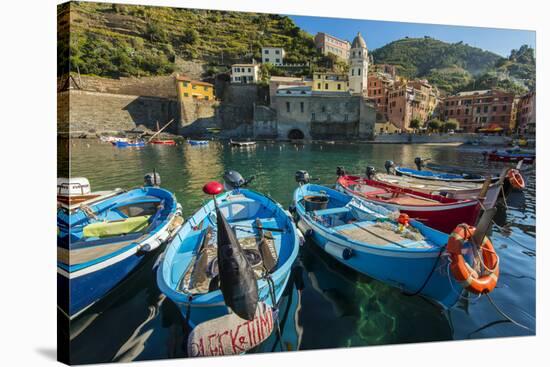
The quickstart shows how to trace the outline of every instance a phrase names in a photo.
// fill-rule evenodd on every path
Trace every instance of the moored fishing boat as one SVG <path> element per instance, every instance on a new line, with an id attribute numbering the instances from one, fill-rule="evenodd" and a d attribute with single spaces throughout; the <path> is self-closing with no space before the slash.
<path id="1" fill-rule="evenodd" d="M 462 182 L 484 183 L 486 177 L 476 174 L 467 174 L 469 173 L 459 174 L 449 173 L 428 171 L 422 170 L 417 170 L 410 168 L 396 166 L 394 169 L 396 174 L 397 175 L 401 175 L 422 179 L 439 181 Z M 496 182 L 500 178 L 497 176 L 491 176 L 491 182 Z"/>
<path id="2" fill-rule="evenodd" d="M 100 139 L 101 142 L 114 142 L 121 141 L 119 142 L 128 141 L 128 138 L 111 136 L 101 136 Z"/>
<path id="3" fill-rule="evenodd" d="M 172 139 L 154 139 L 149 142 L 150 144 L 159 145 L 176 145 L 176 141 Z"/>
<path id="4" fill-rule="evenodd" d="M 488 160 L 492 161 L 511 162 L 515 163 L 521 161 L 526 164 L 531 164 L 535 162 L 536 156 L 535 154 L 527 152 L 511 152 L 494 150 L 490 152 L 483 152 L 483 154 L 487 156 Z"/>
<path id="5" fill-rule="evenodd" d="M 337 171 L 338 177 L 336 185 L 336 189 L 361 200 L 383 206 L 391 210 L 403 212 L 429 226 L 438 230 L 449 233 L 460 223 L 466 223 L 472 226 L 476 221 L 481 207 L 477 199 L 454 199 L 437 194 L 433 194 L 399 186 L 381 181 L 374 180 L 374 169 L 366 177 L 347 175 L 340 166 Z"/>
<path id="6" fill-rule="evenodd" d="M 146 175 L 146 185 L 129 191 L 115 190 L 84 201 L 66 199 L 58 205 L 57 219 L 58 237 L 57 254 L 58 308 L 70 318 L 74 318 L 101 299 L 122 282 L 143 260 L 146 254 L 155 250 L 168 240 L 182 223 L 181 210 L 173 194 L 155 185 L 161 181 L 157 174 Z"/>
<path id="7" fill-rule="evenodd" d="M 237 172 L 229 171 L 224 176 L 227 191 L 223 193 L 222 185 L 216 182 L 205 184 L 204 191 L 214 197 L 190 217 L 167 247 L 160 260 L 157 272 L 157 283 L 161 291 L 177 305 L 186 321 L 193 329 L 189 337 L 188 352 L 190 356 L 239 354 L 259 344 L 269 336 L 277 322 L 273 312 L 277 305 L 291 274 L 291 267 L 297 256 L 300 242 L 300 235 L 293 222 L 291 215 L 279 204 L 264 195 L 242 187 L 247 185 L 250 180 L 245 180 Z M 228 332 L 237 337 L 237 346 L 224 337 Z M 250 337 L 250 327 L 256 336 Z"/>
<path id="8" fill-rule="evenodd" d="M 209 144 L 209 141 L 207 140 L 187 140 L 188 144 L 195 146 L 200 145 L 205 145 Z"/>
<path id="9" fill-rule="evenodd" d="M 142 140 L 129 140 L 125 141 L 116 141 L 112 142 L 113 145 L 119 148 L 132 147 L 143 147 L 145 146 L 145 142 Z"/>
<path id="10" fill-rule="evenodd" d="M 230 141 L 230 145 L 238 147 L 251 147 L 256 145 L 256 142 L 254 141 L 233 141 L 231 138 Z"/>
<path id="11" fill-rule="evenodd" d="M 294 192 L 293 205 L 298 221 L 298 228 L 310 237 L 314 243 L 342 264 L 385 283 L 398 288 L 410 295 L 422 295 L 446 307 L 454 306 L 461 294 L 461 285 L 475 293 L 489 292 L 493 290 L 498 279 L 498 258 L 490 241 L 482 234 L 483 264 L 491 270 L 482 275 L 475 274 L 464 283 L 464 275 L 469 275 L 466 264 L 472 260 L 471 250 L 474 245 L 469 235 L 464 235 L 462 228 L 475 231 L 466 225 L 457 227 L 451 237 L 416 221 L 410 220 L 403 214 L 395 214 L 383 207 L 359 200 L 353 197 L 319 185 L 309 184 L 306 176 L 303 171 L 296 176 L 301 185 Z"/>
<path id="12" fill-rule="evenodd" d="M 478 199 L 482 194 L 483 184 L 479 183 L 463 182 L 439 181 L 419 179 L 413 177 L 392 175 L 390 174 L 376 173 L 373 178 L 374 180 L 405 188 L 411 189 L 428 194 L 435 195 L 439 195 L 458 200 Z M 487 189 L 482 205 L 486 208 L 494 207 L 499 197 L 500 191 L 500 183 L 491 183 Z"/>

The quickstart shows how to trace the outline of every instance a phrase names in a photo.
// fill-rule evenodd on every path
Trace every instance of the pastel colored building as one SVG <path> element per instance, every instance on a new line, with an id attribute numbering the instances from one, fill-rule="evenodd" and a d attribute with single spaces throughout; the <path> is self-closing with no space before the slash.
<path id="1" fill-rule="evenodd" d="M 336 92 L 349 93 L 349 82 L 347 74 L 335 73 L 332 72 L 328 73 L 317 73 L 317 72 L 313 74 L 312 90 L 315 92 Z"/>
<path id="2" fill-rule="evenodd" d="M 536 92 L 531 92 L 519 98 L 517 108 L 517 127 L 519 132 L 523 134 L 527 134 L 534 135 L 536 130 Z"/>
<path id="3" fill-rule="evenodd" d="M 351 45 L 349 60 L 349 90 L 351 94 L 363 95 L 367 92 L 368 82 L 368 75 L 369 59 L 367 46 L 365 41 L 359 32 L 358 33 Z"/>
<path id="4" fill-rule="evenodd" d="M 348 41 L 340 39 L 323 32 L 316 33 L 316 35 L 314 40 L 316 47 L 323 55 L 327 55 L 332 54 L 342 59 L 347 61 L 349 59 L 350 49 L 350 44 Z"/>
<path id="5" fill-rule="evenodd" d="M 387 119 L 400 129 L 407 131 L 411 129 L 410 126 L 411 121 L 417 119 L 423 124 L 432 116 L 439 102 L 438 94 L 437 90 L 433 87 L 425 80 L 416 80 L 412 81 L 401 81 L 395 82 L 393 88 L 388 92 L 387 113 Z"/>
<path id="6" fill-rule="evenodd" d="M 261 53 L 262 63 L 270 63 L 277 66 L 282 66 L 284 63 L 285 52 L 283 48 L 279 47 L 262 47 Z"/>
<path id="7" fill-rule="evenodd" d="M 508 131 L 514 130 L 515 127 L 516 117 L 514 100 L 515 94 L 493 89 L 489 90 L 467 91 L 446 97 L 443 101 L 442 100 L 440 118 L 445 121 L 452 118 L 458 120 L 462 129 L 467 132 L 476 132 L 478 129 L 497 125 Z"/>
<path id="8" fill-rule="evenodd" d="M 278 89 L 283 87 L 300 86 L 307 86 L 312 87 L 312 80 L 306 80 L 300 77 L 292 77 L 276 76 L 272 76 L 269 81 L 270 106 L 274 107 L 275 103 L 276 94 Z"/>
<path id="9" fill-rule="evenodd" d="M 235 64 L 231 66 L 231 83 L 252 84 L 256 84 L 259 80 L 259 64 L 253 63 L 249 64 Z"/>
<path id="10" fill-rule="evenodd" d="M 176 75 L 176 83 L 178 96 L 180 99 L 185 98 L 192 98 L 202 100 L 215 100 L 214 85 L 210 83 L 194 80 L 191 79 L 185 76 Z"/>
<path id="11" fill-rule="evenodd" d="M 368 79 L 367 94 L 369 98 L 375 103 L 377 111 L 385 116 L 387 115 L 388 111 L 388 95 L 389 91 L 393 88 L 394 83 L 394 79 L 388 74 L 380 72 L 369 73 Z"/>

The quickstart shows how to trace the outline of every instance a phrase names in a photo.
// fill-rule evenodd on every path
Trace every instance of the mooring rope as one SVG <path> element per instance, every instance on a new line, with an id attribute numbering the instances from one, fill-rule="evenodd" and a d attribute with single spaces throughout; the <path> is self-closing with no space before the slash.
<path id="1" fill-rule="evenodd" d="M 536 331 L 514 320 L 509 316 L 502 311 L 496 304 L 490 296 L 491 295 L 487 294 L 486 295 L 489 300 L 489 301 L 498 313 L 507 320 L 519 327 L 527 330 L 532 332 Z"/>
<path id="2" fill-rule="evenodd" d="M 441 246 L 441 248 L 437 257 L 429 274 L 420 288 L 416 291 L 412 293 L 407 292 L 403 292 L 404 295 L 409 296 L 415 296 L 421 293 L 424 289 L 433 275 L 437 266 L 442 255 L 445 250 L 446 246 Z"/>
<path id="3" fill-rule="evenodd" d="M 269 288 L 269 292 L 272 300 L 272 305 L 273 309 L 277 311 L 276 323 L 277 337 L 278 338 L 281 351 L 284 351 L 284 347 L 282 341 L 282 335 L 280 327 L 279 319 L 278 308 L 276 304 L 275 286 L 270 274 L 266 275 L 266 280 Z"/>

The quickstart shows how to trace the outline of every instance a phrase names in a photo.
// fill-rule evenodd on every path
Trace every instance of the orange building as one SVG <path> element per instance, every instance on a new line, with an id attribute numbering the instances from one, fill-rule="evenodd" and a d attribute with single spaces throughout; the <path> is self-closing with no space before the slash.
<path id="1" fill-rule="evenodd" d="M 401 81 L 395 82 L 392 88 L 388 92 L 386 119 L 404 131 L 409 130 L 411 121 L 417 118 L 423 124 L 432 116 L 439 102 L 438 91 L 425 80 L 416 80 L 412 81 Z"/>
<path id="2" fill-rule="evenodd" d="M 481 128 L 498 125 L 508 132 L 515 128 L 516 117 L 514 100 L 515 94 L 493 89 L 491 90 L 485 90 L 461 92 L 451 96 L 446 97 L 443 101 L 441 107 L 441 118 L 444 120 L 455 119 L 459 122 L 461 129 L 467 132 L 474 132 Z"/>
<path id="3" fill-rule="evenodd" d="M 186 98 L 193 98 L 203 100 L 215 100 L 214 89 L 214 85 L 209 83 L 204 82 L 191 79 L 185 76 L 176 75 L 176 83 L 178 95 L 179 99 Z"/>

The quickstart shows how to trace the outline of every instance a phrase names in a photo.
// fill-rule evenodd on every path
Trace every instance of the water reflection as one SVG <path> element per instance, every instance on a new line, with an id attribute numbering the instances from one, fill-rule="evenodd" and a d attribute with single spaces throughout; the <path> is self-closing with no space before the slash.
<path id="1" fill-rule="evenodd" d="M 207 146 L 149 146 L 139 149 L 117 149 L 108 144 L 86 141 L 65 142 L 60 147 L 71 149 L 71 175 L 88 177 L 94 191 L 117 187 L 128 188 L 142 184 L 144 174 L 154 169 L 160 173 L 163 186 L 175 193 L 187 216 L 195 212 L 206 198 L 200 188 L 209 180 L 220 180 L 224 170 L 236 169 L 245 177 L 256 175 L 252 188 L 269 195 L 285 206 L 289 206 L 295 186 L 294 171 L 305 168 L 322 183 L 333 184 L 336 166 L 344 166 L 348 172 L 364 173 L 367 164 L 382 169 L 386 159 L 412 167 L 415 156 L 431 157 L 434 162 L 482 169 L 501 170 L 502 164 L 484 162 L 479 148 L 401 145 L 260 143 L 254 148 L 242 149 L 230 147 L 227 143 L 212 142 Z M 494 337 L 533 334 L 503 319 L 485 297 L 472 300 L 463 300 L 451 310 L 444 311 L 420 297 L 407 297 L 397 290 L 348 269 L 325 254 L 312 244 L 305 243 L 296 266 L 303 270 L 289 286 L 280 307 L 282 343 L 274 333 L 256 352 L 372 345 L 394 343 Z M 158 291 L 154 277 L 152 258 L 121 287 L 87 312 L 71 326 L 73 363 L 158 359 L 185 356 L 187 330 L 177 308 Z M 500 207 L 496 221 L 501 228 L 493 226 L 492 239 L 500 256 L 501 273 L 497 289 L 491 294 L 496 304 L 517 321 L 535 329 L 536 193 L 535 166 L 524 169 L 527 187 L 523 193 L 512 193 L 507 199 L 508 210 Z M 68 169 L 61 161 L 57 167 Z M 59 148 L 58 157 L 63 154 Z"/>

